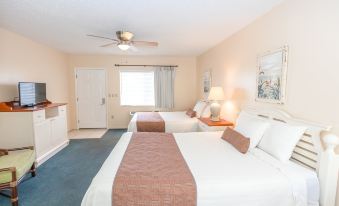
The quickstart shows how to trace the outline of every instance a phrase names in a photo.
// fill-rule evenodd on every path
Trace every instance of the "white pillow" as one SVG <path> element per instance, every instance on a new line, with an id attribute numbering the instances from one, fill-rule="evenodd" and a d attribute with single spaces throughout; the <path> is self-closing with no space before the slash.
<path id="1" fill-rule="evenodd" d="M 296 145 L 304 133 L 307 128 L 302 126 L 294 126 L 282 123 L 274 123 L 267 129 L 261 141 L 258 146 L 261 149 L 270 154 L 279 160 L 285 162 L 289 160 L 291 156 Z"/>
<path id="2" fill-rule="evenodd" d="M 210 105 L 208 104 L 207 104 L 203 111 L 201 115 L 201 117 L 204 117 L 209 118 L 211 115 L 210 109 Z"/>
<path id="3" fill-rule="evenodd" d="M 199 100 L 196 104 L 193 109 L 196 113 L 196 117 L 199 118 L 204 110 L 204 109 L 206 106 L 206 102 Z"/>
<path id="4" fill-rule="evenodd" d="M 266 130 L 270 125 L 270 123 L 257 117 L 253 115 L 251 115 L 245 112 L 241 112 L 236 122 L 236 127 L 233 129 L 235 130 L 243 135 L 248 138 L 250 138 L 250 144 L 249 148 L 252 149 L 256 147 L 259 143 L 263 136 Z"/>

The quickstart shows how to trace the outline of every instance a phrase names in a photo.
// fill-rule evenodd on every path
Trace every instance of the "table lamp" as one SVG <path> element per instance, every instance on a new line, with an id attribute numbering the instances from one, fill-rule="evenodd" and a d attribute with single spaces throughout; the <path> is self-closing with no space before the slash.
<path id="1" fill-rule="evenodd" d="M 213 101 L 212 102 L 210 106 L 211 116 L 211 121 L 220 121 L 220 113 L 221 107 L 218 101 L 224 100 L 224 92 L 222 87 L 212 87 L 209 94 L 208 99 L 209 100 Z"/>

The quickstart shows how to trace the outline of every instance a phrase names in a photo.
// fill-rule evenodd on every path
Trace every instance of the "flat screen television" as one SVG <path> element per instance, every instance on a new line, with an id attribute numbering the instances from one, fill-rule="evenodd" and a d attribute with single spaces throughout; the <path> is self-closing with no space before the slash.
<path id="1" fill-rule="evenodd" d="M 18 87 L 19 92 L 19 96 L 20 106 L 34 106 L 47 101 L 46 96 L 46 84 L 44 83 L 24 82 L 19 82 Z"/>

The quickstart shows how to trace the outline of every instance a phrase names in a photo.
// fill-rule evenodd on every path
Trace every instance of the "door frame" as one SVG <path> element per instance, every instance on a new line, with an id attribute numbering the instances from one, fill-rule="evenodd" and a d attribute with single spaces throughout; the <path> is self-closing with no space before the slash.
<path id="1" fill-rule="evenodd" d="M 105 105 L 106 115 L 105 128 L 108 129 L 108 115 L 109 117 L 108 110 L 108 98 L 107 83 L 108 85 L 107 76 L 107 71 L 105 68 L 101 68 L 83 67 L 77 67 L 75 68 L 74 69 L 74 77 L 75 99 L 76 113 L 76 117 L 75 122 L 76 120 L 76 127 L 78 131 L 79 129 L 79 107 L 77 98 L 78 94 L 78 87 L 77 72 L 80 70 L 100 70 L 104 71 L 105 77 L 105 97 L 106 101 Z"/>

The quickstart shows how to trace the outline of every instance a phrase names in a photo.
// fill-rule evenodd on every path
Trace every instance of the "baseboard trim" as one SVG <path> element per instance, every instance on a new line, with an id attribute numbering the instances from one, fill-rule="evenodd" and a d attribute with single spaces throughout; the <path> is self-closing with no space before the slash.
<path id="1" fill-rule="evenodd" d="M 111 129 L 128 129 L 128 127 L 124 127 L 126 126 L 122 127 L 111 127 L 107 128 L 108 130 Z"/>
<path id="2" fill-rule="evenodd" d="M 40 166 L 41 165 L 53 156 L 63 149 L 67 146 L 69 145 L 69 140 L 65 140 L 62 144 L 60 144 L 52 149 L 48 152 L 42 156 L 40 157 L 36 160 L 37 164 L 37 166 Z"/>

